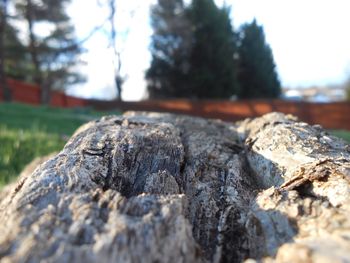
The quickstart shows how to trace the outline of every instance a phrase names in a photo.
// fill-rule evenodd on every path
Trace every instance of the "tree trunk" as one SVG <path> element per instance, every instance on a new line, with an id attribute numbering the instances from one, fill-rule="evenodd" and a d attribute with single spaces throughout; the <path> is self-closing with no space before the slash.
<path id="1" fill-rule="evenodd" d="M 12 100 L 12 96 L 11 91 L 7 83 L 5 69 L 5 48 L 4 44 L 5 38 L 5 33 L 7 22 L 7 0 L 1 0 L 0 7 L 1 5 L 1 11 L 0 16 L 1 14 L 0 27 L 0 84 L 2 89 L 3 97 L 4 101 L 9 102 Z"/>
<path id="2" fill-rule="evenodd" d="M 114 74 L 114 78 L 115 86 L 117 91 L 116 100 L 118 101 L 122 101 L 122 88 L 124 81 L 123 77 L 121 75 L 121 65 L 122 67 L 121 59 L 121 55 L 119 51 L 118 53 L 116 40 L 117 34 L 115 24 L 116 8 L 116 4 L 115 0 L 109 0 L 108 5 L 110 13 L 109 20 L 111 28 L 110 37 L 110 44 L 113 50 L 113 58 Z"/>
<path id="3" fill-rule="evenodd" d="M 45 105 L 49 105 L 51 100 L 51 88 L 50 84 L 46 83 L 47 82 L 42 82 L 41 87 L 41 104 Z"/>
<path id="4" fill-rule="evenodd" d="M 26 18 L 28 27 L 29 39 L 29 50 L 31 57 L 32 62 L 35 70 L 35 74 L 34 78 L 35 82 L 40 88 L 41 89 L 40 98 L 41 104 L 42 104 L 46 105 L 50 103 L 50 86 L 45 83 L 42 72 L 38 53 L 38 45 L 36 37 L 34 33 L 34 22 L 33 5 L 32 0 L 27 0 L 26 13 Z"/>
<path id="5" fill-rule="evenodd" d="M 218 121 L 167 114 L 147 113 L 129 113 L 123 116 L 106 117 L 80 127 L 60 153 L 41 165 L 32 173 L 24 173 L 6 195 L 0 195 L 0 258 L 5 262 L 240 262 L 247 259 L 268 262 L 346 262 L 350 257 L 350 159 L 350 147 L 340 140 L 327 134 L 322 128 L 295 121 L 294 117 L 272 113 L 256 119 L 233 124 Z"/>
<path id="6" fill-rule="evenodd" d="M 120 71 L 119 71 L 115 73 L 115 83 L 117 91 L 117 95 L 116 100 L 118 101 L 122 101 L 122 91 L 123 79 L 120 75 Z"/>

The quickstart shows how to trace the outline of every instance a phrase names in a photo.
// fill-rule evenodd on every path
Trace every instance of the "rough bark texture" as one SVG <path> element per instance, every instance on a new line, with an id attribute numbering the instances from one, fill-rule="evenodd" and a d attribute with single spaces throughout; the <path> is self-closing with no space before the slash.
<path id="1" fill-rule="evenodd" d="M 129 113 L 124 116 L 110 116 L 84 125 L 75 133 L 61 152 L 41 165 L 32 173 L 24 172 L 16 184 L 5 189 L 0 196 L 0 259 L 4 262 L 237 262 L 245 261 L 290 262 L 350 262 L 350 222 L 348 218 L 350 211 L 350 147 L 342 141 L 328 135 L 322 128 L 298 122 L 292 117 L 274 113 L 255 119 L 233 124 L 217 121 L 166 114 Z"/>

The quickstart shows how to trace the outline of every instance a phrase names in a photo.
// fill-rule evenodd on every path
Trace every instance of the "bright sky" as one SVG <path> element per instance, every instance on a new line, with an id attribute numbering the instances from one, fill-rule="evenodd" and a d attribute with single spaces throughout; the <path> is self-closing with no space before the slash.
<path id="1" fill-rule="evenodd" d="M 280 78 L 284 87 L 291 87 L 340 83 L 350 74 L 350 34 L 348 34 L 350 22 L 350 17 L 348 13 L 350 6 L 350 0 L 236 0 L 226 0 L 227 4 L 232 6 L 232 17 L 235 30 L 244 22 L 251 22 L 255 16 L 259 24 L 263 25 L 267 40 L 272 49 Z M 123 89 L 123 100 L 138 100 L 145 97 L 145 87 L 144 74 L 149 65 L 151 58 L 149 51 L 150 37 L 152 33 L 149 23 L 149 6 L 157 0 L 117 0 L 117 22 L 122 40 L 119 43 L 119 48 L 122 52 L 122 73 L 128 76 Z M 88 51 L 82 57 L 86 64 L 81 71 L 88 76 L 88 82 L 70 89 L 68 93 L 80 96 L 110 99 L 115 98 L 116 92 L 113 83 L 113 76 L 112 51 L 108 44 L 104 31 L 99 31 L 84 45 Z M 69 12 L 75 24 L 78 37 L 83 38 L 97 25 L 102 23 L 109 13 L 97 6 L 96 1 L 73 0 L 72 4 L 69 8 Z M 224 0 L 216 0 L 217 4 L 221 6 Z M 131 10 L 135 11 L 133 16 L 129 15 Z M 129 35 L 125 30 L 129 28 Z"/>

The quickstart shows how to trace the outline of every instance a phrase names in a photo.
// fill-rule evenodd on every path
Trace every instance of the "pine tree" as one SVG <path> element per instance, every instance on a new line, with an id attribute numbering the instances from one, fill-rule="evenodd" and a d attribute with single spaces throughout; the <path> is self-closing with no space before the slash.
<path id="1" fill-rule="evenodd" d="M 11 93 L 6 81 L 5 64 L 5 32 L 7 28 L 7 0 L 1 0 L 0 5 L 0 85 L 2 89 L 3 97 L 5 101 L 11 101 Z"/>
<path id="2" fill-rule="evenodd" d="M 150 98 L 171 98 L 186 97 L 187 78 L 189 68 L 188 59 L 190 50 L 191 38 L 191 30 L 190 25 L 186 16 L 186 12 L 184 4 L 182 0 L 158 0 L 158 4 L 152 7 L 151 12 L 151 24 L 154 31 L 152 38 L 151 50 L 152 56 L 152 60 L 151 65 L 146 74 L 146 78 L 148 83 L 148 90 Z"/>
<path id="3" fill-rule="evenodd" d="M 30 59 L 30 55 L 25 45 L 21 41 L 18 36 L 20 31 L 12 24 L 14 17 L 8 14 L 7 11 L 9 2 L 6 0 L 1 0 L 1 5 L 0 14 L 1 18 L 0 29 L 0 73 L 1 85 L 3 88 L 4 99 L 7 101 L 10 101 L 12 96 L 11 91 L 7 84 L 7 79 L 12 78 L 28 82 L 32 81 L 33 67 Z"/>
<path id="4" fill-rule="evenodd" d="M 49 103 L 52 89 L 64 89 L 69 85 L 84 81 L 81 75 L 73 70 L 78 61 L 77 56 L 82 52 L 81 48 L 77 43 L 74 34 L 74 28 L 70 23 L 69 18 L 65 12 L 65 7 L 71 0 L 40 0 L 36 1 L 30 0 L 16 0 L 16 8 L 21 18 L 26 20 L 28 26 L 29 40 L 29 51 L 34 70 L 34 80 L 41 88 L 41 101 L 45 104 Z M 52 28 L 46 35 L 36 34 L 35 28 L 38 23 L 44 23 Z"/>
<path id="5" fill-rule="evenodd" d="M 194 0 L 189 7 L 185 7 L 181 0 L 159 0 L 157 5 L 152 9 L 152 24 L 154 32 L 152 39 L 152 61 L 151 66 L 146 75 L 148 82 L 148 90 L 151 98 L 160 97 L 176 98 L 180 97 L 193 98 L 229 98 L 237 92 L 236 63 L 234 58 L 236 50 L 236 40 L 229 16 L 229 9 L 225 7 L 221 9 L 216 6 L 213 0 Z"/>
<path id="6" fill-rule="evenodd" d="M 252 23 L 246 24 L 241 28 L 239 51 L 239 72 L 238 77 L 240 84 L 239 98 L 277 98 L 281 92 L 281 86 L 276 72 L 276 68 L 273 57 L 272 50 L 266 42 L 263 27 L 258 25 L 255 19 Z"/>
<path id="7" fill-rule="evenodd" d="M 4 43 L 4 49 L 5 53 L 4 60 L 4 68 L 6 76 L 12 78 L 29 82 L 33 81 L 32 80 L 31 76 L 33 73 L 33 67 L 30 59 L 30 55 L 25 45 L 21 42 L 19 38 L 18 39 L 19 31 L 15 27 L 10 24 L 12 23 L 7 23 L 6 29 L 4 35 L 5 40 Z"/>
<path id="8" fill-rule="evenodd" d="M 194 29 L 193 36 L 193 43 L 190 61 L 190 76 L 191 78 L 189 94 L 193 97 L 198 98 L 220 98 L 227 99 L 237 93 L 238 85 L 236 74 L 236 63 L 235 59 L 236 47 L 236 37 L 233 31 L 229 15 L 229 8 L 225 7 L 221 9 L 216 6 L 213 0 L 193 0 L 192 4 L 189 9 L 189 16 Z"/>

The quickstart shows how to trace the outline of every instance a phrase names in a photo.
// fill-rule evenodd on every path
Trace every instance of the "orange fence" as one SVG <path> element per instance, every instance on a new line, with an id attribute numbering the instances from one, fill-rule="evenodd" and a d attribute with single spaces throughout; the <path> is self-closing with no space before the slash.
<path id="1" fill-rule="evenodd" d="M 12 101 L 19 102 L 36 105 L 40 104 L 40 89 L 38 85 L 25 83 L 17 80 L 11 79 L 7 79 L 7 83 L 11 91 Z M 57 107 L 80 107 L 87 106 L 88 101 L 83 99 L 78 98 L 66 95 L 62 92 L 54 91 L 51 94 L 51 100 L 50 105 Z M 0 89 L 0 102 L 3 98 L 2 93 L 2 89 Z"/>
<path id="2" fill-rule="evenodd" d="M 98 110 L 107 110 L 118 109 L 124 111 L 129 110 L 167 112 L 179 113 L 210 118 L 216 118 L 228 121 L 234 121 L 250 117 L 260 116 L 269 112 L 276 111 L 295 115 L 301 120 L 311 124 L 319 124 L 328 129 L 345 129 L 350 130 L 350 103 L 346 102 L 328 103 L 319 103 L 295 102 L 280 100 L 253 100 L 231 101 L 201 101 L 179 100 L 166 100 L 160 101 L 154 100 L 150 101 L 132 102 L 102 101 L 90 100 L 88 104 Z"/>
<path id="3" fill-rule="evenodd" d="M 318 103 L 296 102 L 277 100 L 253 100 L 231 101 L 202 101 L 180 100 L 153 100 L 137 102 L 104 101 L 94 100 L 87 100 L 65 95 L 64 93 L 58 92 L 52 92 L 51 106 L 60 107 L 81 107 L 88 106 L 100 110 L 116 110 L 125 111 L 129 110 L 167 112 L 179 113 L 210 118 L 216 118 L 228 121 L 234 121 L 246 118 L 259 116 L 272 111 L 277 111 L 292 114 L 296 116 L 301 120 L 311 124 L 320 124 L 324 127 L 330 129 L 343 129 L 350 130 L 350 103 L 346 102 L 328 103 Z M 14 101 L 38 105 L 40 102 L 40 88 L 36 85 L 24 83 L 10 78 L 8 82 L 12 92 L 12 96 Z M 2 99 L 2 92 L 0 88 L 0 102 Z"/>

